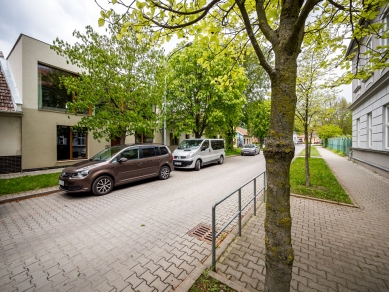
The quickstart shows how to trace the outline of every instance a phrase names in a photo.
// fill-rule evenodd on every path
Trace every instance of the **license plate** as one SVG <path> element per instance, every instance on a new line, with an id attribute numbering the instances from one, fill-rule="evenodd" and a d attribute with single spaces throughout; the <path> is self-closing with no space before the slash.
<path id="1" fill-rule="evenodd" d="M 250 153 L 246 151 L 243 153 L 247 154 Z"/>
<path id="2" fill-rule="evenodd" d="M 174 165 L 181 165 L 183 163 L 179 162 L 174 162 Z"/>
<path id="3" fill-rule="evenodd" d="M 63 180 L 60 180 L 58 181 L 59 185 L 64 186 L 65 184 Z"/>

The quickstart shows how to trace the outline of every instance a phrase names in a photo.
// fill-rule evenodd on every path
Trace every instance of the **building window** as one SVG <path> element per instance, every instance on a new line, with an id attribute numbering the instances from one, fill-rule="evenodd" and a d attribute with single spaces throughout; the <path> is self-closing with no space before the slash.
<path id="1" fill-rule="evenodd" d="M 384 116 L 385 120 L 385 145 L 386 143 L 385 148 L 388 149 L 389 149 L 389 105 L 386 105 L 385 108 Z"/>
<path id="2" fill-rule="evenodd" d="M 64 160 L 71 160 L 82 159 L 87 157 L 87 133 L 86 129 L 79 131 L 73 130 L 68 126 L 57 126 L 57 161 Z"/>
<path id="3" fill-rule="evenodd" d="M 44 65 L 38 63 L 38 88 L 39 108 L 60 111 L 66 111 L 66 103 L 72 101 L 72 95 L 68 94 L 66 89 L 62 86 L 60 86 L 60 77 L 65 76 L 72 76 L 76 77 L 77 75 L 73 74 L 54 68 Z"/>
<path id="4" fill-rule="evenodd" d="M 360 119 L 357 119 L 356 122 L 356 146 L 359 147 L 360 145 Z"/>
<path id="5" fill-rule="evenodd" d="M 153 134 L 149 134 L 139 133 L 135 132 L 135 143 L 138 144 L 149 143 L 153 143 Z"/>
<path id="6" fill-rule="evenodd" d="M 179 137 L 173 135 L 173 133 L 170 133 L 170 143 L 171 147 L 173 145 L 178 145 L 179 143 Z"/>
<path id="7" fill-rule="evenodd" d="M 371 148 L 372 146 L 372 135 L 373 131 L 372 124 L 372 113 L 369 113 L 367 116 L 367 129 L 368 147 Z"/>

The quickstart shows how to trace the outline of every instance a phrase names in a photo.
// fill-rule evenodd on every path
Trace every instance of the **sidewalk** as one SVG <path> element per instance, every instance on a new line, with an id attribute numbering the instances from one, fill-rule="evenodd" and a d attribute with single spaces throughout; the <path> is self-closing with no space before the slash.
<path id="1" fill-rule="evenodd" d="M 359 208 L 345 206 L 291 196 L 292 229 L 292 242 L 295 254 L 291 287 L 291 291 L 389 291 L 389 180 L 381 177 L 368 170 L 341 157 L 324 148 L 318 147 L 320 153 L 334 173 L 352 200 Z M 250 218 L 242 232 L 242 237 L 238 237 L 231 243 L 217 263 L 217 273 L 250 291 L 263 291 L 264 287 L 265 272 L 264 220 L 265 216 L 265 207 L 263 203 L 257 212 L 257 216 Z"/>

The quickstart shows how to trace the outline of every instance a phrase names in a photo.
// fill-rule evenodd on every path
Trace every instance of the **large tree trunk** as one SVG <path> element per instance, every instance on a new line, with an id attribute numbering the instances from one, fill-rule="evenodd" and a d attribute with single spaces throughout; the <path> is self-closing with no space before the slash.
<path id="1" fill-rule="evenodd" d="M 232 126 L 230 126 L 226 132 L 226 145 L 227 150 L 232 150 L 234 146 L 234 142 L 233 140 L 235 136 L 235 128 Z"/>
<path id="2" fill-rule="evenodd" d="M 293 141 L 293 129 L 296 104 L 296 83 L 297 69 L 296 56 L 292 54 L 288 55 L 287 53 L 278 51 L 276 59 L 276 68 L 283 68 L 271 76 L 272 91 L 270 125 L 264 153 L 266 160 L 267 192 L 265 229 L 266 263 L 265 291 L 289 291 L 292 274 L 292 270 L 294 254 L 291 242 L 291 223 L 292 225 L 290 210 L 290 183 L 289 179 L 290 165 L 293 158 L 295 149 Z"/>

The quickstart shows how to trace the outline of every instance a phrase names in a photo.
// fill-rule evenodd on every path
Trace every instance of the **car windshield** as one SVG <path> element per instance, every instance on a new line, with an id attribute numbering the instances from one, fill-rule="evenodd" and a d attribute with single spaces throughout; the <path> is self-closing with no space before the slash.
<path id="1" fill-rule="evenodd" d="M 253 148 L 256 146 L 252 144 L 247 144 L 249 145 L 245 145 L 244 148 Z"/>
<path id="2" fill-rule="evenodd" d="M 180 143 L 178 147 L 178 149 L 194 149 L 198 148 L 203 141 L 203 139 L 195 139 L 193 140 L 185 140 Z"/>
<path id="3" fill-rule="evenodd" d="M 90 158 L 90 161 L 106 161 L 110 159 L 123 149 L 127 147 L 128 146 L 115 146 L 106 149 L 102 151 Z"/>

